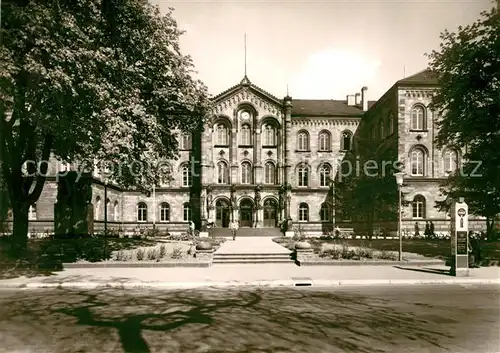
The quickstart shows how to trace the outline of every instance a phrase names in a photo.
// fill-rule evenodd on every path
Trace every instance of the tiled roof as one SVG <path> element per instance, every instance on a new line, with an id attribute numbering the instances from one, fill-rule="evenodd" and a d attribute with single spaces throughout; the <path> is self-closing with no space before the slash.
<path id="1" fill-rule="evenodd" d="M 326 117 L 329 116 L 349 116 L 358 117 L 364 114 L 361 105 L 353 106 L 348 106 L 346 100 L 312 99 L 292 99 L 292 116 Z M 281 105 L 282 104 L 282 100 L 259 87 L 251 83 L 246 75 L 240 83 L 231 87 L 212 98 L 215 101 L 227 96 L 241 87 L 245 86 L 250 87 L 255 91 Z M 368 108 L 369 108 L 377 101 L 368 101 Z"/>
<path id="2" fill-rule="evenodd" d="M 292 116 L 344 116 L 349 115 L 358 116 L 363 114 L 362 108 L 358 106 L 349 106 L 345 100 L 325 100 L 303 99 L 292 99 Z"/>
<path id="3" fill-rule="evenodd" d="M 397 81 L 397 84 L 402 85 L 410 85 L 415 84 L 419 85 L 424 84 L 436 84 L 438 83 L 436 74 L 429 70 L 430 69 L 425 69 L 413 75 Z"/>

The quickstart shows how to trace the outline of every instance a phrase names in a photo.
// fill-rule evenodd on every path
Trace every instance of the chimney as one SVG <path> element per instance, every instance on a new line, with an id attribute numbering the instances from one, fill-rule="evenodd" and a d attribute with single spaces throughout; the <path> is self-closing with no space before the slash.
<path id="1" fill-rule="evenodd" d="M 368 109 L 368 103 L 367 96 L 366 92 L 368 88 L 365 85 L 361 90 L 361 95 L 362 107 L 363 111 L 367 111 Z"/>
<path id="2" fill-rule="evenodd" d="M 350 106 L 354 106 L 355 104 L 355 96 L 353 95 L 347 95 L 347 105 Z"/>
<path id="3" fill-rule="evenodd" d="M 360 93 L 356 93 L 355 96 L 355 103 L 356 105 L 360 105 L 361 103 L 361 95 Z"/>

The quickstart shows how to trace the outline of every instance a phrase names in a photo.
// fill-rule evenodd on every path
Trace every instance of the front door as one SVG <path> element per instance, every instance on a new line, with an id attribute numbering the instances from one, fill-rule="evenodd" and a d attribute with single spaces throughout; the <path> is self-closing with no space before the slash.
<path id="1" fill-rule="evenodd" d="M 243 200 L 240 205 L 240 226 L 243 227 L 252 227 L 253 215 L 253 206 L 250 200 Z"/>
<path id="2" fill-rule="evenodd" d="M 222 200 L 218 200 L 216 203 L 216 227 L 221 227 L 226 228 L 229 226 L 230 212 L 229 204 L 226 201 Z"/>
<path id="3" fill-rule="evenodd" d="M 264 213 L 263 218 L 264 216 L 263 223 L 264 227 L 276 227 L 277 215 L 277 205 L 274 199 L 269 199 L 264 202 L 263 213 Z"/>

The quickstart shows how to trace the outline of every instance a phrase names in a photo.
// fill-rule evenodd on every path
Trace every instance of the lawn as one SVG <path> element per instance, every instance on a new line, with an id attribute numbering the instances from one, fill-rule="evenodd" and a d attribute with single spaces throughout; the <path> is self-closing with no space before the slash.
<path id="1" fill-rule="evenodd" d="M 451 251 L 451 240 L 438 240 L 412 239 L 410 240 L 403 240 L 402 243 L 403 252 L 415 253 L 427 257 L 443 259 L 450 257 Z M 481 251 L 484 259 L 496 260 L 500 260 L 500 241 L 496 241 L 492 242 L 481 242 Z M 399 240 L 387 239 L 377 239 L 371 241 L 371 247 L 374 249 L 384 251 L 399 251 Z M 369 246 L 370 244 L 367 240 L 353 239 L 345 240 L 350 246 Z"/>

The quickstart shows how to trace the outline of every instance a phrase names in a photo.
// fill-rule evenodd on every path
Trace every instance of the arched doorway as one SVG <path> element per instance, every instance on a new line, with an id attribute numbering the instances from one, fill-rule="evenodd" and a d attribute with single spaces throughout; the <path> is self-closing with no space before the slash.
<path id="1" fill-rule="evenodd" d="M 252 201 L 248 199 L 241 200 L 239 212 L 240 226 L 243 227 L 252 227 L 253 219 L 253 205 Z"/>
<path id="2" fill-rule="evenodd" d="M 268 199 L 264 201 L 263 212 L 263 226 L 266 227 L 276 227 L 277 221 L 277 202 L 273 199 Z"/>
<path id="3" fill-rule="evenodd" d="M 229 226 L 230 216 L 230 210 L 229 203 L 225 200 L 218 200 L 216 203 L 216 227 L 221 227 L 226 228 Z"/>

